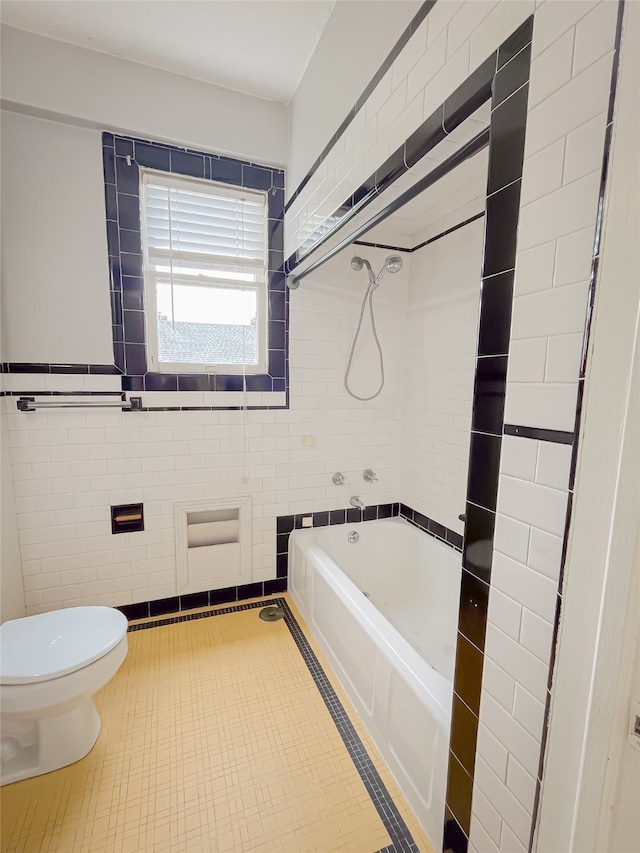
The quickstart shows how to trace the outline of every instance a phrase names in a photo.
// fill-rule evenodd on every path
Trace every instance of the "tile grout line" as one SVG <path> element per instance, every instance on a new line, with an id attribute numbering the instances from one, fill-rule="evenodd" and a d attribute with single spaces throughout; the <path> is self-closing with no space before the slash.
<path id="1" fill-rule="evenodd" d="M 379 815 L 393 842 L 390 849 L 397 853 L 404 851 L 408 853 L 418 853 L 418 849 L 407 826 L 397 809 L 345 710 L 329 680 L 285 600 L 281 600 L 285 615 L 285 621 L 322 698 L 335 723 L 349 753 Z"/>
<path id="2" fill-rule="evenodd" d="M 194 613 L 188 613 L 148 622 L 141 622 L 128 626 L 128 633 L 222 615 L 276 605 L 283 609 L 285 623 L 352 760 L 354 765 L 381 820 L 393 843 L 376 853 L 419 853 L 419 849 L 354 727 L 347 713 L 285 599 L 276 598 Z"/>

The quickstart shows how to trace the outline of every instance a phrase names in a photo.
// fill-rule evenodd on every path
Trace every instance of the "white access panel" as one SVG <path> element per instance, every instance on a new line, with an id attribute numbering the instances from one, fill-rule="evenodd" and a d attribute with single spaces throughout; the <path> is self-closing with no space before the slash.
<path id="1" fill-rule="evenodd" d="M 177 591 L 179 595 L 246 584 L 251 582 L 251 496 L 235 496 L 233 497 L 175 504 Z"/>

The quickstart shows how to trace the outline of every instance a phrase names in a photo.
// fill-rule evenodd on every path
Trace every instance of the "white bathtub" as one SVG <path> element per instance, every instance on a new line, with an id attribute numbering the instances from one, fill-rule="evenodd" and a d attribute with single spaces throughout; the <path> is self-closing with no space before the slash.
<path id="1" fill-rule="evenodd" d="M 289 546 L 289 591 L 340 680 L 415 813 L 437 849 L 441 849 L 444 813 L 454 665 L 461 573 L 461 554 L 399 518 L 293 531 Z M 352 545 L 347 538 L 351 531 L 359 533 L 359 541 Z"/>

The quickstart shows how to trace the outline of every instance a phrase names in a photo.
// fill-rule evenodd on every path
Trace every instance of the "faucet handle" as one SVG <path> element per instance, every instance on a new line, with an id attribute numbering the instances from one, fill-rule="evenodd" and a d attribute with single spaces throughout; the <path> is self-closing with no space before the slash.
<path id="1" fill-rule="evenodd" d="M 372 482 L 377 481 L 378 478 L 373 470 L 368 468 L 364 470 L 362 475 L 364 480 L 367 482 Z"/>
<path id="2" fill-rule="evenodd" d="M 344 475 L 340 472 L 333 473 L 332 480 L 333 484 L 338 485 L 336 486 L 341 486 L 345 484 L 345 479 Z"/>

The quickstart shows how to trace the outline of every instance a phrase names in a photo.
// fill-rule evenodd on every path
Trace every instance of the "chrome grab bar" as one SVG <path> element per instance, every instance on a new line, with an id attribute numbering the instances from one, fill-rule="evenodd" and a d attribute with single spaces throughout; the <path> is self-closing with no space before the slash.
<path id="1" fill-rule="evenodd" d="M 100 402 L 70 402 L 40 401 L 36 402 L 34 397 L 20 397 L 17 402 L 17 407 L 18 411 L 32 412 L 38 409 L 69 408 L 97 408 L 116 407 L 124 411 L 138 411 L 142 410 L 142 397 L 132 397 L 128 400 Z"/>

